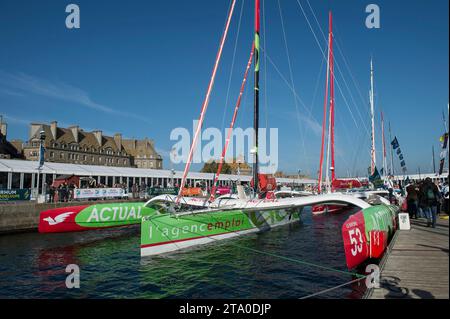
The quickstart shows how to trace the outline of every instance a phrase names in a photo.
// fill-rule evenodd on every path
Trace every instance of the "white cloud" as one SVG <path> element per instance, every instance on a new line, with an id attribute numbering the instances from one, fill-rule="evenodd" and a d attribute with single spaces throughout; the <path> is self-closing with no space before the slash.
<path id="1" fill-rule="evenodd" d="M 58 81 L 53 82 L 48 80 L 29 75 L 21 72 L 14 74 L 4 72 L 0 70 L 0 85 L 2 86 L 1 91 L 12 93 L 23 96 L 25 93 L 29 93 L 66 101 L 78 104 L 94 110 L 108 114 L 127 117 L 150 123 L 145 117 L 134 113 L 127 112 L 116 110 L 102 104 L 95 102 L 86 91 L 71 85 Z"/>

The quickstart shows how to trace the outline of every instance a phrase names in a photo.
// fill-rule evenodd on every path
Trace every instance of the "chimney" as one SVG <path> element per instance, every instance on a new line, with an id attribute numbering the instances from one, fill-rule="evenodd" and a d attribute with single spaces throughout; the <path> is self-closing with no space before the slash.
<path id="1" fill-rule="evenodd" d="M 31 123 L 30 127 L 30 131 L 29 140 L 30 140 L 34 137 L 39 138 L 39 133 L 42 128 L 42 124 L 36 123 Z"/>
<path id="2" fill-rule="evenodd" d="M 93 131 L 93 133 L 100 147 L 102 146 L 102 131 L 100 130 L 95 130 L 97 131 Z"/>
<path id="3" fill-rule="evenodd" d="M 74 137 L 75 142 L 78 143 L 79 141 L 79 126 L 73 126 L 68 128 L 71 130 Z"/>
<path id="4" fill-rule="evenodd" d="M 116 133 L 114 136 L 114 140 L 116 144 L 119 151 L 123 150 L 122 149 L 122 135 L 120 133 Z"/>
<path id="5" fill-rule="evenodd" d="M 52 121 L 50 125 L 50 127 L 52 135 L 53 140 L 56 140 L 57 138 L 57 121 Z"/>
<path id="6" fill-rule="evenodd" d="M 6 139 L 7 133 L 7 123 L 1 122 L 0 125 L 0 132 Z"/>

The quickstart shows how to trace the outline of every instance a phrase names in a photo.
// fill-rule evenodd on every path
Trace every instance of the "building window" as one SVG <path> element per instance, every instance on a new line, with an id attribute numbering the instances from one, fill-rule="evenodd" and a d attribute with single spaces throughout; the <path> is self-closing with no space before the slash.
<path id="1" fill-rule="evenodd" d="M 64 157 L 64 153 L 61 152 L 60 155 L 60 159 L 63 159 Z"/>
<path id="2" fill-rule="evenodd" d="M 52 150 L 50 153 L 50 157 L 53 158 L 54 158 L 54 153 Z"/>

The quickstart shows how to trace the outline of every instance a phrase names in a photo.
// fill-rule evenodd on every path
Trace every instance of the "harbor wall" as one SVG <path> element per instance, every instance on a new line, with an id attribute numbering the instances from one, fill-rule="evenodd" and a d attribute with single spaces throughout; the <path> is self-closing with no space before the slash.
<path id="1" fill-rule="evenodd" d="M 87 205 L 101 204 L 115 202 L 113 203 L 132 201 L 130 200 L 107 200 L 103 201 L 89 201 L 61 203 L 45 203 L 39 204 L 33 201 L 17 203 L 0 204 L 0 235 L 4 234 L 21 232 L 32 231 L 37 231 L 40 212 L 51 209 L 70 206 Z M 134 202 L 139 201 L 139 199 L 135 199 Z"/>

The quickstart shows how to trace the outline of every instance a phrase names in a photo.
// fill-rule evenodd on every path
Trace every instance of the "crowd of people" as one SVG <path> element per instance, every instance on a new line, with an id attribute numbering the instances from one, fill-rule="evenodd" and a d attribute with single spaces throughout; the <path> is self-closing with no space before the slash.
<path id="1" fill-rule="evenodd" d="M 437 216 L 443 213 L 448 213 L 448 209 L 447 205 L 444 205 L 444 199 L 448 194 L 448 185 L 443 185 L 439 188 L 436 184 L 432 182 L 431 178 L 426 178 L 426 179 L 413 184 L 409 184 L 406 188 L 407 195 L 406 198 L 407 208 L 410 218 L 415 219 L 422 218 L 426 218 L 427 222 L 427 227 L 436 227 Z"/>
<path id="2" fill-rule="evenodd" d="M 47 185 L 46 183 L 45 189 L 46 201 L 50 203 L 63 202 L 70 202 L 74 200 L 74 194 L 76 189 L 79 188 L 75 183 L 71 183 L 63 182 L 59 186 Z M 148 191 L 149 186 L 145 183 L 141 184 L 134 183 L 128 190 L 126 183 L 117 183 L 113 185 L 113 188 L 119 188 L 123 189 L 126 195 L 130 190 L 132 199 L 143 198 Z M 102 184 L 98 184 L 93 188 L 108 188 L 109 186 Z M 80 188 L 90 188 L 90 186 L 86 184 L 81 186 Z"/>

